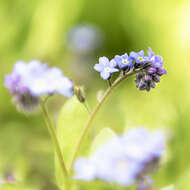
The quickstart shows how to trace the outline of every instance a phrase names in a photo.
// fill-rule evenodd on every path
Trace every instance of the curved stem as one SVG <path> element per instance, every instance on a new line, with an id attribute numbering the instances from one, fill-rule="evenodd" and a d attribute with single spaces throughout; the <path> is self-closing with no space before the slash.
<path id="1" fill-rule="evenodd" d="M 73 155 L 72 158 L 71 163 L 69 168 L 69 172 L 73 171 L 72 170 L 73 165 L 81 146 L 82 142 L 86 135 L 89 128 L 97 113 L 109 95 L 115 87 L 119 84 L 125 79 L 132 75 L 137 73 L 138 72 L 140 71 L 134 71 L 132 72 L 131 72 L 125 75 L 121 76 L 118 77 L 106 91 L 100 101 L 95 107 L 93 111 L 92 111 L 90 115 L 79 139 Z"/>
<path id="2" fill-rule="evenodd" d="M 41 102 L 41 107 L 44 117 L 44 119 L 48 128 L 50 134 L 52 138 L 53 142 L 55 146 L 55 150 L 61 167 L 65 182 L 66 183 L 68 182 L 66 182 L 68 178 L 68 174 L 63 158 L 60 146 L 59 147 L 59 143 L 56 135 L 55 130 L 53 126 L 52 122 L 50 118 L 47 110 L 45 106 L 44 102 Z"/>

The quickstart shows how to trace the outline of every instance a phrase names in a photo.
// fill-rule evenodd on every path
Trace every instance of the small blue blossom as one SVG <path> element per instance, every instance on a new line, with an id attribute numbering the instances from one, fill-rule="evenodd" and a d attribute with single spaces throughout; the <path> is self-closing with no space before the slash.
<path id="1" fill-rule="evenodd" d="M 109 79 L 110 78 L 112 73 L 120 71 L 114 67 L 118 66 L 117 65 L 117 64 L 113 58 L 110 62 L 109 59 L 106 57 L 100 57 L 99 59 L 99 63 L 94 65 L 94 69 L 99 72 L 100 72 L 101 77 L 105 80 Z"/>
<path id="2" fill-rule="evenodd" d="M 149 48 L 148 53 L 149 58 L 153 67 L 155 68 L 159 68 L 163 66 L 164 63 L 163 62 L 162 63 L 163 59 L 162 57 L 158 55 L 156 56 L 154 52 L 153 52 L 151 48 Z"/>
<path id="3" fill-rule="evenodd" d="M 150 61 L 149 57 L 144 55 L 144 51 L 142 50 L 138 52 L 137 53 L 132 51 L 130 54 L 130 58 L 136 63 L 141 64 L 142 63 L 146 63 Z"/>
<path id="4" fill-rule="evenodd" d="M 5 80 L 4 85 L 8 88 L 10 93 L 13 95 L 13 99 L 16 104 L 17 104 L 26 111 L 33 111 L 34 108 L 38 106 L 39 102 L 39 97 L 43 95 L 51 95 L 55 93 L 58 93 L 67 97 L 71 97 L 73 94 L 73 84 L 71 80 L 70 80 L 62 74 L 61 70 L 55 67 L 51 68 L 48 68 L 47 64 L 43 64 L 36 60 L 34 60 L 28 63 L 26 63 L 21 61 L 16 63 L 11 74 L 5 76 Z"/>
<path id="5" fill-rule="evenodd" d="M 97 151 L 88 159 L 80 158 L 76 162 L 74 166 L 75 172 L 76 172 L 75 179 L 90 181 L 95 179 L 99 179 L 108 182 L 114 182 L 127 187 L 131 185 L 141 177 L 148 173 L 152 172 L 158 164 L 160 159 L 163 154 L 165 146 L 165 137 L 163 133 L 159 131 L 148 132 L 145 128 L 137 128 L 129 131 L 123 135 L 118 136 L 113 138 L 103 145 L 97 149 Z"/>
<path id="6" fill-rule="evenodd" d="M 133 67 L 133 62 L 132 64 L 133 59 L 130 58 L 126 52 L 125 54 L 121 55 L 122 56 L 116 55 L 114 59 L 119 67 L 121 69 L 125 69 L 123 68 L 129 67 L 131 70 Z"/>

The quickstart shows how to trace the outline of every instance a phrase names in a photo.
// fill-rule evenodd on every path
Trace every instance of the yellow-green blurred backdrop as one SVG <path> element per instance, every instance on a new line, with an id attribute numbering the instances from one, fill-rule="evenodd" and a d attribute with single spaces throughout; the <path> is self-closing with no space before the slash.
<path id="1" fill-rule="evenodd" d="M 157 177 L 161 186 L 174 184 L 181 189 L 190 189 L 190 184 L 188 180 L 190 176 L 190 83 L 190 0 L 184 0 L 60 0 L 0 0 L 0 175 L 3 179 L 10 173 L 14 175 L 17 181 L 24 183 L 28 187 L 41 190 L 56 189 L 54 176 L 53 147 L 39 111 L 32 115 L 26 115 L 17 111 L 15 106 L 11 101 L 11 97 L 3 85 L 5 74 L 10 73 L 15 62 L 19 60 L 29 61 L 33 59 L 38 59 L 52 66 L 59 66 L 65 74 L 74 80 L 77 84 L 85 86 L 87 98 L 91 108 L 95 105 L 98 90 L 104 90 L 107 85 L 92 68 L 97 61 L 99 56 L 106 56 L 110 58 L 116 55 L 131 51 L 146 50 L 150 47 L 157 53 L 163 56 L 165 65 L 168 71 L 168 75 L 164 76 L 157 88 L 148 93 L 139 91 L 135 87 L 134 78 L 124 82 L 113 93 L 97 117 L 101 126 L 94 126 L 95 135 L 101 127 L 110 127 L 120 134 L 126 127 L 143 126 L 150 128 L 161 128 L 167 131 L 170 137 L 167 155 Z M 68 34 L 71 28 L 80 25 L 92 25 L 100 31 L 100 46 L 93 51 L 85 53 L 78 53 L 69 48 Z M 56 121 L 60 108 L 66 99 L 56 95 L 49 103 L 50 112 Z"/>

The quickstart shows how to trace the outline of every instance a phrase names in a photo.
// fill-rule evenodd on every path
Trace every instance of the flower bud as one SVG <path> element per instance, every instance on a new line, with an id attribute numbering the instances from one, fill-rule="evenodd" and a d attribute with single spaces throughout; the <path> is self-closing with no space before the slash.
<path id="1" fill-rule="evenodd" d="M 80 87 L 76 86 L 74 88 L 74 92 L 78 100 L 82 103 L 84 103 L 86 98 L 85 99 L 85 95 L 83 91 Z"/>

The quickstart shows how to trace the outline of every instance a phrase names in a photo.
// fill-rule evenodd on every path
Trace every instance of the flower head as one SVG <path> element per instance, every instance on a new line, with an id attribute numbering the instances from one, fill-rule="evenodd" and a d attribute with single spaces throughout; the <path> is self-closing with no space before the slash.
<path id="1" fill-rule="evenodd" d="M 160 158 L 163 154 L 164 148 L 164 135 L 160 132 L 157 131 L 153 132 L 149 132 L 142 128 L 137 128 L 131 130 L 123 135 L 115 137 L 110 140 L 105 144 L 98 148 L 96 152 L 88 159 L 81 158 L 76 162 L 74 167 L 76 174 L 77 179 L 87 181 L 96 179 L 100 179 L 109 182 L 115 182 L 121 185 L 125 186 L 129 186 L 141 177 L 150 172 L 157 166 Z"/>
<path id="2" fill-rule="evenodd" d="M 144 51 L 142 50 L 138 52 L 137 53 L 132 51 L 130 54 L 130 58 L 136 63 L 138 64 L 145 63 L 149 62 L 150 61 L 148 56 L 146 56 L 144 55 Z"/>
<path id="3" fill-rule="evenodd" d="M 118 66 L 117 65 L 117 64 L 113 58 L 110 62 L 109 59 L 106 57 L 100 57 L 99 59 L 99 63 L 94 65 L 94 69 L 99 72 L 100 72 L 101 77 L 105 80 L 110 78 L 112 73 L 120 71 L 114 67 Z"/>
<path id="4" fill-rule="evenodd" d="M 15 103 L 16 103 L 22 108 L 26 110 L 31 111 L 38 105 L 40 96 L 45 95 L 57 93 L 61 94 L 67 97 L 71 97 L 73 94 L 73 84 L 68 78 L 63 76 L 61 70 L 55 67 L 51 68 L 48 68 L 47 64 L 43 64 L 38 61 L 34 60 L 28 63 L 28 64 L 24 62 L 16 62 L 16 63 L 11 74 L 5 76 L 5 80 L 4 85 L 8 88 L 10 93 L 13 95 L 13 99 Z"/>
<path id="5" fill-rule="evenodd" d="M 119 67 L 121 69 L 125 69 L 127 67 L 131 68 L 129 69 L 133 68 L 133 62 L 132 64 L 133 59 L 130 58 L 126 52 L 125 54 L 121 55 L 122 56 L 116 55 L 114 59 Z"/>
<path id="6" fill-rule="evenodd" d="M 156 84 L 156 83 L 160 82 L 160 77 L 165 74 L 167 74 L 166 68 L 165 70 L 163 67 L 163 58 L 160 56 L 156 56 L 154 52 L 153 52 L 151 48 L 149 48 L 148 54 L 149 60 L 148 65 L 145 65 L 141 72 L 138 74 L 137 74 L 135 82 L 136 82 L 136 87 L 142 90 L 150 91 L 151 88 L 155 88 Z"/>

